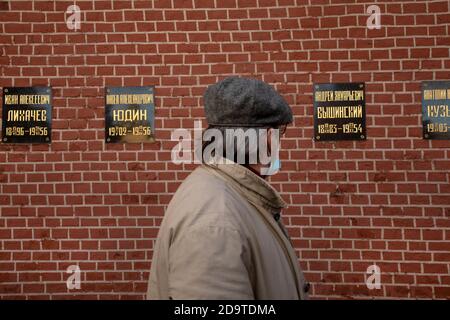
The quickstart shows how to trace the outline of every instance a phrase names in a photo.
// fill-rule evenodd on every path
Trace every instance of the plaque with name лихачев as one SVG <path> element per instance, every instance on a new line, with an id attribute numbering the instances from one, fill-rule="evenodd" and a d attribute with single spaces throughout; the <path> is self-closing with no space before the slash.
<path id="1" fill-rule="evenodd" d="M 4 87 L 3 92 L 2 119 L 2 143 L 51 143 L 52 108 L 52 87 Z"/>
<path id="2" fill-rule="evenodd" d="M 422 114 L 423 134 L 423 138 L 428 139 L 446 140 L 450 139 L 450 81 L 424 81 L 422 84 Z"/>
<path id="3" fill-rule="evenodd" d="M 142 87 L 107 87 L 105 95 L 105 139 L 106 143 L 128 143 L 155 142 L 154 131 L 155 106 L 154 103 L 154 86 L 144 86 Z"/>
<path id="4" fill-rule="evenodd" d="M 366 122 L 365 99 L 365 83 L 327 83 L 325 84 L 314 84 L 313 96 L 314 112 L 314 140 L 319 141 L 348 140 L 366 140 Z"/>

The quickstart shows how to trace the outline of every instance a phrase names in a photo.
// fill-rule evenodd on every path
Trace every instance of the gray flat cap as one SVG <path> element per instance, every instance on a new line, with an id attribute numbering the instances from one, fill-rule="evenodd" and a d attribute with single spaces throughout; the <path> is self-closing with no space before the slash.
<path id="1" fill-rule="evenodd" d="M 205 113 L 208 124 L 212 126 L 252 127 L 275 126 L 292 123 L 293 119 L 292 111 L 290 107 L 280 94 L 271 86 L 261 80 L 238 77 L 230 77 L 208 87 L 204 95 Z"/>

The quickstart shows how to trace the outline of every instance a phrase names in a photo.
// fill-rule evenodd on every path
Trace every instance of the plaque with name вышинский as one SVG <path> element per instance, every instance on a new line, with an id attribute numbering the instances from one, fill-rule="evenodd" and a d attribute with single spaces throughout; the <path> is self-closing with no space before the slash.
<path id="1" fill-rule="evenodd" d="M 366 140 L 366 123 L 365 100 L 365 87 L 364 83 L 329 83 L 327 84 L 314 84 L 313 96 L 314 110 L 314 140 L 319 141 L 348 140 Z"/>
<path id="2" fill-rule="evenodd" d="M 450 81 L 424 81 L 422 84 L 422 114 L 423 134 L 423 138 L 427 139 L 450 140 Z"/>
<path id="3" fill-rule="evenodd" d="M 3 87 L 2 124 L 2 143 L 51 143 L 52 108 L 52 91 L 51 87 Z"/>
<path id="4" fill-rule="evenodd" d="M 105 141 L 108 143 L 128 143 L 155 142 L 154 131 L 154 119 L 155 115 L 154 96 L 154 86 L 145 86 L 143 87 L 110 87 L 106 88 L 105 101 Z"/>

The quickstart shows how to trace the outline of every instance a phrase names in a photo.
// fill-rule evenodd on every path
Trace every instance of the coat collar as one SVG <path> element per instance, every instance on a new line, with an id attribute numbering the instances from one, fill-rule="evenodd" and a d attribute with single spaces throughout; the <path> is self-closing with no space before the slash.
<path id="1" fill-rule="evenodd" d="M 205 165 L 214 169 L 222 175 L 224 175 L 230 179 L 246 192 L 246 196 L 250 196 L 258 201 L 265 206 L 277 211 L 287 206 L 286 202 L 281 197 L 277 191 L 266 181 L 250 170 L 226 158 L 222 158 L 206 164 Z"/>

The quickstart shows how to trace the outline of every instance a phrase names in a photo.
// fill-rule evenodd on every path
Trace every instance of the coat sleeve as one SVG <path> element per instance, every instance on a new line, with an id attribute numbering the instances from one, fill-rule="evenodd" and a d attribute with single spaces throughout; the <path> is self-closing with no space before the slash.
<path id="1" fill-rule="evenodd" d="M 175 299 L 254 299 L 251 276 L 252 272 L 250 252 L 246 241 L 238 231 L 228 227 L 216 226 L 205 226 L 187 230 L 174 241 L 169 249 L 169 298 Z"/>

